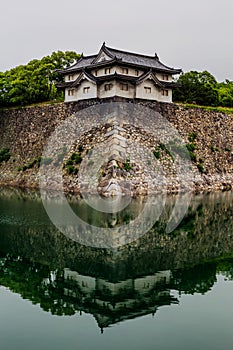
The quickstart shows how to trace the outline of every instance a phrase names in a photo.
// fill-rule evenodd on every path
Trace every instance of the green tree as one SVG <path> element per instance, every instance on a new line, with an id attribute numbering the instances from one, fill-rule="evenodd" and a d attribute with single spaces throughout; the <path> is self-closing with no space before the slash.
<path id="1" fill-rule="evenodd" d="M 71 65 L 80 57 L 80 55 L 71 51 L 62 52 L 61 50 L 57 52 L 53 52 L 50 56 L 46 56 L 39 60 L 35 59 L 30 61 L 27 65 L 20 65 L 4 73 L 0 72 L 0 102 L 1 106 L 14 106 L 47 101 L 58 97 L 62 93 L 56 90 L 56 83 L 61 81 L 61 76 L 57 73 L 57 69 L 62 69 Z"/>
<path id="2" fill-rule="evenodd" d="M 218 84 L 219 103 L 221 106 L 226 107 L 233 107 L 233 81 L 225 80 L 227 81 Z"/>
<path id="3" fill-rule="evenodd" d="M 216 80 L 213 75 L 212 75 L 207 71 L 199 72 L 195 71 L 191 71 L 181 75 L 178 80 L 178 82 L 181 86 L 174 91 L 174 100 L 176 101 L 190 103 L 196 103 L 202 105 L 218 105 L 218 84 Z"/>

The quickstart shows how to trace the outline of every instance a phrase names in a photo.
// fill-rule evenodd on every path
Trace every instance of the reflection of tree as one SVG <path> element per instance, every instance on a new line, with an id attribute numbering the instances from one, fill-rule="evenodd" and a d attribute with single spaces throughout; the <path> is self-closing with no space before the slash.
<path id="1" fill-rule="evenodd" d="M 175 270 L 171 271 L 170 275 L 166 272 L 160 272 L 153 275 L 111 283 L 105 280 L 93 277 L 86 277 L 75 272 L 70 271 L 71 275 L 77 276 L 77 278 L 72 278 L 62 269 L 50 269 L 49 266 L 20 257 L 15 257 L 9 254 L 2 254 L 0 260 L 0 284 L 21 295 L 22 298 L 30 300 L 34 304 L 39 304 L 44 311 L 50 312 L 54 315 L 72 315 L 79 311 L 83 311 L 91 313 L 95 316 L 100 327 L 105 327 L 116 322 L 146 314 L 155 312 L 158 307 L 165 305 L 169 305 L 178 302 L 171 294 L 170 290 L 176 290 L 182 293 L 190 294 L 199 293 L 204 294 L 211 289 L 216 280 L 216 273 L 220 270 L 224 269 L 224 274 L 232 279 L 233 263 L 233 259 L 230 259 L 207 263 L 189 268 Z M 85 278 L 93 280 L 95 284 L 91 286 L 84 282 Z"/>
<path id="2" fill-rule="evenodd" d="M 192 267 L 192 268 L 173 271 L 174 287 L 176 289 L 180 292 L 184 292 L 186 294 L 190 294 L 199 293 L 204 294 L 211 289 L 213 285 L 216 281 L 216 263 L 209 263 L 205 264 Z"/>
<path id="3" fill-rule="evenodd" d="M 232 282 L 233 278 L 233 259 L 227 258 L 229 259 L 221 260 L 223 259 L 217 260 L 217 272 L 220 273 L 226 277 L 224 278 Z"/>

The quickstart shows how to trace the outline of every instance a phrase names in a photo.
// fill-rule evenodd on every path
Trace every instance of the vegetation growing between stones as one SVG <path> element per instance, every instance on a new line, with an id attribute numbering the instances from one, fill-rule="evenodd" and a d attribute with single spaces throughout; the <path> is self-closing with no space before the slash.
<path id="1" fill-rule="evenodd" d="M 198 158 L 195 152 L 197 150 L 197 146 L 195 142 L 197 138 L 197 132 L 193 132 L 188 135 L 188 139 L 189 143 L 185 144 L 181 144 L 177 143 L 174 141 L 170 141 L 167 148 L 164 143 L 159 143 L 159 145 L 154 149 L 153 153 L 156 159 L 161 159 L 161 151 L 163 151 L 172 158 L 173 162 L 175 158 L 175 155 L 177 155 L 183 159 L 187 159 L 188 161 L 189 157 L 191 161 L 196 163 L 198 170 L 202 173 L 206 173 L 206 171 L 204 167 L 204 161 L 202 158 Z"/>
<path id="2" fill-rule="evenodd" d="M 130 163 L 130 159 L 126 159 L 125 163 L 124 161 L 123 164 L 123 169 L 125 169 L 128 173 L 131 169 L 132 171 L 132 165 Z"/>
<path id="3" fill-rule="evenodd" d="M 0 149 L 0 166 L 3 162 L 7 162 L 10 159 L 11 155 L 9 151 L 9 148 L 3 147 L 5 148 Z"/>
<path id="4" fill-rule="evenodd" d="M 79 146 L 78 150 L 80 151 L 77 153 L 74 152 L 67 160 L 64 166 L 68 175 L 75 174 L 73 175 L 77 175 L 79 170 L 79 166 L 82 161 L 82 159 L 81 152 L 83 151 L 83 147 L 81 146 Z"/>
<path id="5" fill-rule="evenodd" d="M 161 151 L 164 151 L 165 155 L 166 153 L 174 162 L 174 157 L 171 151 L 167 148 L 165 144 L 161 143 L 159 143 L 159 145 L 154 149 L 153 153 L 156 159 L 160 159 L 161 157 Z"/>
<path id="6" fill-rule="evenodd" d="M 53 159 L 48 157 L 49 158 L 44 158 L 40 156 L 40 157 L 35 158 L 30 161 L 29 163 L 17 168 L 18 171 L 26 171 L 26 170 L 34 168 L 36 165 L 38 168 L 42 165 L 48 165 L 52 163 Z"/>

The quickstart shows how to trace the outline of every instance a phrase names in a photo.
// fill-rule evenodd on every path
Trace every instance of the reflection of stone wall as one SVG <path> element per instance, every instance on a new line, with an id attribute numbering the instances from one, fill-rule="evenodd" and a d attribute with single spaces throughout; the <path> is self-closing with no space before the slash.
<path id="1" fill-rule="evenodd" d="M 23 172 L 16 169 L 28 164 L 35 158 L 41 155 L 45 143 L 49 136 L 61 122 L 67 118 L 75 112 L 87 107 L 104 102 L 99 100 L 89 100 L 75 103 L 47 105 L 7 110 L 2 110 L 0 117 L 0 149 L 4 147 L 9 147 L 12 156 L 9 162 L 0 166 L 0 183 L 34 187 L 38 186 L 37 168 L 29 169 Z M 211 112 L 200 109 L 187 109 L 181 106 L 170 104 L 138 100 L 136 104 L 150 108 L 160 113 L 170 121 L 177 129 L 182 137 L 188 142 L 188 136 L 192 133 L 197 133 L 197 139 L 196 140 L 197 150 L 195 151 L 198 161 L 201 157 L 204 161 L 203 166 L 208 172 L 208 176 L 203 175 L 196 187 L 198 191 L 204 188 L 219 188 L 224 187 L 229 188 L 232 184 L 233 165 L 232 156 L 233 117 L 216 112 Z M 105 130 L 92 124 L 90 126 L 90 132 L 83 136 L 82 143 L 90 148 L 102 141 Z M 150 135 L 137 130 L 132 126 L 127 129 L 129 140 L 136 140 L 146 146 L 155 144 L 154 138 L 150 139 Z M 67 180 L 67 189 L 75 190 L 74 184 L 69 177 Z M 107 99 L 106 102 L 120 99 Z"/>
<path id="2" fill-rule="evenodd" d="M 22 192 L 17 190 L 1 189 L 0 194 L 0 250 L 42 262 L 47 265 L 69 269 L 87 275 L 108 279 L 112 282 L 152 274 L 157 271 L 171 270 L 195 265 L 207 260 L 213 259 L 223 255 L 230 255 L 233 251 L 233 196 L 231 192 L 195 196 L 186 215 L 178 228 L 170 234 L 165 234 L 165 228 L 172 209 L 176 200 L 176 196 L 168 197 L 165 208 L 159 220 L 151 230 L 134 242 L 115 250 L 107 249 L 99 249 L 83 246 L 69 239 L 57 231 L 48 218 L 44 210 L 37 192 Z M 70 197 L 72 202 L 73 208 L 77 207 L 79 212 L 83 214 L 83 220 L 91 219 L 93 225 L 112 226 L 110 214 L 88 211 L 85 202 L 81 200 L 75 204 L 75 198 Z M 130 207 L 115 216 L 115 222 L 116 228 L 137 215 L 142 207 L 142 200 L 138 199 L 133 201 Z M 95 230 L 98 234 L 98 226 Z M 136 236 L 141 232 L 135 232 Z"/>

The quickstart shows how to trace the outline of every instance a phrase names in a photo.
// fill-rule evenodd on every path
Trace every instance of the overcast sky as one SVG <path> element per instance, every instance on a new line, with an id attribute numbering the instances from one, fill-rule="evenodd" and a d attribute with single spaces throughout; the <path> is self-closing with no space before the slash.
<path id="1" fill-rule="evenodd" d="M 103 41 L 110 47 L 152 55 L 156 52 L 162 62 L 176 68 L 182 68 L 184 72 L 191 70 L 208 70 L 220 81 L 227 79 L 233 80 L 233 43 L 232 39 L 233 27 L 233 0 L 197 0 L 193 1 L 185 0 L 99 0 L 95 1 L 75 0 L 41 0 L 37 1 L 29 0 L 3 0 L 1 4 L 0 19 L 0 43 L 1 47 L 0 64 L 0 71 L 4 71 L 21 64 L 25 64 L 35 58 L 40 58 L 58 50 L 70 50 L 87 55 L 97 53 Z"/>

